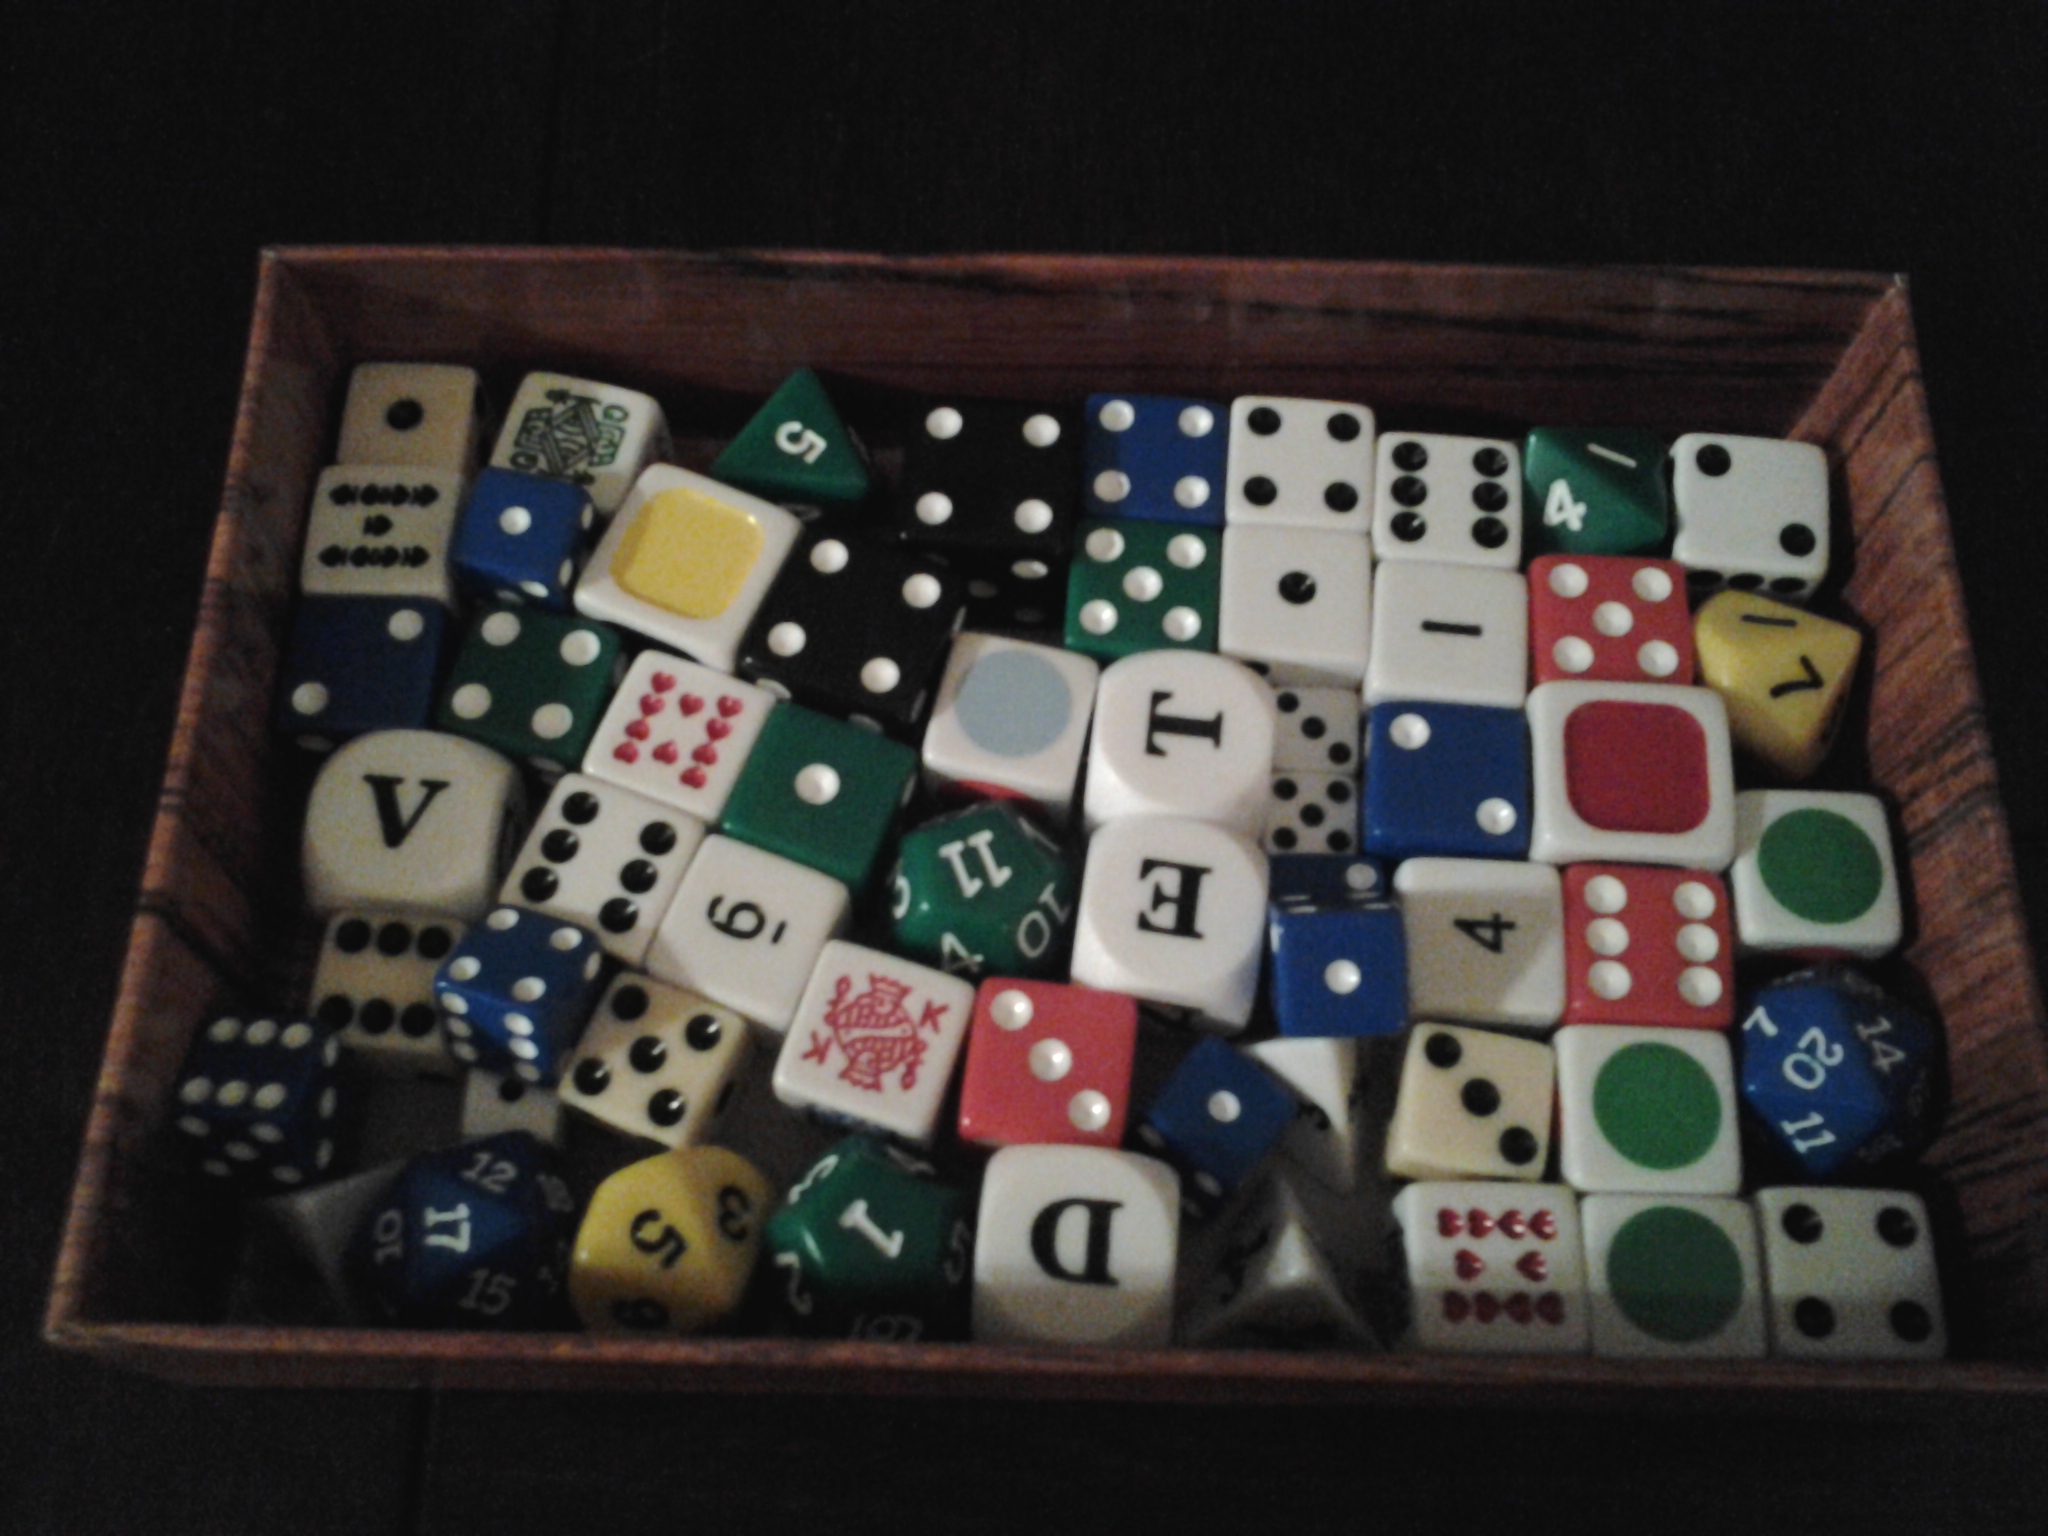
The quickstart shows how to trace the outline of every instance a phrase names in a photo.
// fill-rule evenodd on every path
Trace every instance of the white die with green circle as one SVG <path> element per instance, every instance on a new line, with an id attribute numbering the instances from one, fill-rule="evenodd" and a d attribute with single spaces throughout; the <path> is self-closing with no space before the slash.
<path id="1" fill-rule="evenodd" d="M 1744 953 L 1828 953 L 1875 959 L 1898 947 L 1903 933 L 1902 905 L 1890 829 L 1882 802 L 1868 794 L 1791 790 L 1756 790 L 1736 796 L 1737 852 L 1729 877 L 1738 945 Z"/>
<path id="2" fill-rule="evenodd" d="M 1750 1204 L 1736 1198 L 1599 1194 L 1580 1201 L 1580 1219 L 1585 1238 L 1593 1353 L 1598 1358 L 1676 1357 L 1756 1359 L 1765 1356 L 1765 1312 L 1755 1216 Z"/>
<path id="3" fill-rule="evenodd" d="M 1560 1171 L 1568 1183 L 1585 1192 L 1652 1192 L 1715 1195 L 1736 1193 L 1741 1185 L 1741 1163 L 1731 1049 L 1725 1036 L 1715 1031 L 1584 1024 L 1560 1029 L 1553 1040 L 1558 1072 Z"/>

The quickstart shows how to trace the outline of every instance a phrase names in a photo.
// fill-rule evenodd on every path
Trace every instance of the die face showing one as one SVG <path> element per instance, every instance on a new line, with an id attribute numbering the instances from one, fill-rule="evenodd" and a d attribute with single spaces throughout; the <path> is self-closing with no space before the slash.
<path id="1" fill-rule="evenodd" d="M 1663 472 L 1668 444 L 1661 436 L 1628 429 L 1585 430 L 1545 427 L 1530 430 L 1523 447 L 1527 542 L 1536 554 L 1633 555 L 1653 553 L 1666 542 L 1670 529 L 1669 495 Z"/>
<path id="2" fill-rule="evenodd" d="M 1183 1198 L 1191 1211 L 1212 1212 L 1247 1179 L 1279 1141 L 1295 1117 L 1297 1101 L 1260 1066 L 1218 1038 L 1199 1040 L 1183 1059 L 1146 1112 L 1135 1134 L 1142 1145 L 1181 1171 Z"/>
<path id="3" fill-rule="evenodd" d="M 599 514 L 609 515 L 622 504 L 648 462 L 666 458 L 671 451 L 668 428 L 660 405 L 648 395 L 617 386 L 542 371 L 525 376 L 510 406 L 490 460 L 491 466 L 570 482 L 585 489 Z"/>
<path id="4" fill-rule="evenodd" d="M 1570 1024 L 1620 1024 L 1724 1030 L 1732 1023 L 1734 999 L 1733 946 L 1728 893 L 1719 877 L 1707 871 L 1631 865 L 1577 864 L 1563 870 L 1567 980 L 1564 1021 Z"/>
<path id="5" fill-rule="evenodd" d="M 581 924 L 595 933 L 605 951 L 624 964 L 637 967 L 644 959 L 659 924 L 706 832 L 703 823 L 647 798 L 581 774 L 568 774 L 558 783 L 500 890 L 500 899 Z"/>
<path id="6" fill-rule="evenodd" d="M 1734 857 L 1736 841 L 1734 774 L 1725 707 L 1710 689 L 1666 685 L 1554 682 L 1532 689 L 1527 707 L 1535 791 L 1529 857 L 1549 864 L 1614 861 L 1725 870 Z"/>
<path id="7" fill-rule="evenodd" d="M 1365 852 L 1393 860 L 1426 856 L 1523 860 L 1530 852 L 1530 761 L 1527 725 L 1521 711 L 1419 701 L 1392 701 L 1372 707 L 1368 725 L 1369 748 L 1362 834 Z"/>
<path id="8" fill-rule="evenodd" d="M 916 788 L 918 759 L 911 749 L 856 726 L 794 705 L 783 705 L 768 718 L 729 797 L 720 825 L 725 834 L 829 874 L 856 893 L 866 889 L 901 809 Z"/>
<path id="9" fill-rule="evenodd" d="M 1735 1119 L 1735 1088 L 1731 1054 L 1725 1036 L 1697 1030 L 1648 1029 L 1623 1026 L 1568 1026 L 1553 1038 L 1558 1074 L 1560 1169 L 1567 1182 L 1585 1192 L 1733 1195 L 1741 1188 L 1742 1164 Z"/>
<path id="10" fill-rule="evenodd" d="M 1340 855 L 1352 853 L 1359 847 L 1360 792 L 1357 778 L 1338 774 L 1296 771 L 1275 774 L 1271 781 L 1271 796 L 1261 835 L 1261 846 L 1270 854 L 1304 853 Z"/>
<path id="11" fill-rule="evenodd" d="M 1274 692 L 1276 726 L 1274 765 L 1275 773 L 1302 770 L 1357 777 L 1361 767 L 1359 748 L 1363 714 L 1358 690 L 1345 688 L 1280 686 Z"/>
<path id="12" fill-rule="evenodd" d="M 577 612 L 631 629 L 723 672 L 736 669 L 742 638 L 799 537 L 802 525 L 793 515 L 767 501 L 672 465 L 656 464 L 641 474 L 586 566 L 573 595 Z M 605 510 L 593 487 L 593 501 Z"/>
<path id="13" fill-rule="evenodd" d="M 1123 659 L 1104 670 L 1098 689 L 1084 801 L 1084 816 L 1091 830 L 1112 819 L 1143 815 L 1191 817 L 1252 836 L 1263 827 L 1269 802 L 1275 732 L 1273 691 L 1240 663 L 1225 658 L 1184 653 L 1155 653 Z"/>
<path id="14" fill-rule="evenodd" d="M 1563 900 L 1557 871 L 1547 866 L 1495 860 L 1421 858 L 1404 861 L 1393 878 L 1406 933 L 1409 1003 L 1416 1016 L 1530 1029 L 1549 1028 L 1563 1015 L 1566 996 Z"/>
<path id="15" fill-rule="evenodd" d="M 1694 679 L 1695 650 L 1692 621 L 1686 601 L 1685 571 L 1677 562 L 1607 556 L 1547 556 L 1532 562 L 1529 572 L 1530 658 L 1536 683 L 1570 680 L 1690 685 Z"/>
<path id="16" fill-rule="evenodd" d="M 524 824 L 524 793 L 513 765 L 498 753 L 476 743 L 431 731 L 390 731 L 361 736 L 334 753 L 322 767 L 309 796 L 301 851 L 307 902 L 316 913 L 329 914 L 346 907 L 399 907 L 475 920 L 488 910 Z"/>
<path id="17" fill-rule="evenodd" d="M 1064 972 L 1079 881 L 1061 849 L 1020 810 L 995 802 L 945 816 L 903 836 L 890 886 L 893 946 L 908 956 L 977 981 L 983 975 L 1046 976 Z"/>
<path id="18" fill-rule="evenodd" d="M 338 913 L 327 926 L 312 985 L 310 1009 L 315 1022 L 338 1032 L 340 1043 L 374 1071 L 404 1074 L 452 1075 L 455 1065 L 447 1050 L 433 990 L 434 974 L 466 932 L 466 925 L 450 918 L 424 918 L 412 912 L 350 912 Z"/>
<path id="19" fill-rule="evenodd" d="M 347 1084 L 335 1071 L 342 1050 L 336 1034 L 325 1026 L 304 1021 L 223 1017 L 211 1021 L 196 1037 L 186 1057 L 173 1092 L 176 1128 L 187 1141 L 203 1174 L 243 1192 L 272 1193 L 315 1182 L 332 1170 L 339 1173 L 337 1128 L 342 1122 Z"/>
<path id="20" fill-rule="evenodd" d="M 1520 709 L 1526 697 L 1529 660 L 1529 591 L 1519 572 L 1413 560 L 1383 562 L 1375 573 L 1372 641 L 1364 688 L 1368 706 L 1394 700 L 1434 700 L 1448 703 Z"/>
<path id="21" fill-rule="evenodd" d="M 1380 561 L 1419 560 L 1517 569 L 1521 562 L 1522 526 L 1520 449 L 1510 442 L 1435 434 L 1382 434 L 1377 439 L 1372 542 Z"/>
<path id="22" fill-rule="evenodd" d="M 1216 526 L 1223 524 L 1229 431 L 1225 408 L 1213 403 L 1178 397 L 1097 394 L 1086 401 L 1082 442 L 1083 501 L 1088 516 L 1162 521 Z"/>
<path id="23" fill-rule="evenodd" d="M 512 906 L 500 906 L 471 928 L 436 975 L 435 997 L 444 1014 L 450 1053 L 461 1063 L 509 1073 L 529 1083 L 553 1084 L 561 1060 L 575 1044 L 599 995 L 604 956 L 593 934 L 576 925 Z"/>
<path id="24" fill-rule="evenodd" d="M 441 730 L 482 742 L 551 776 L 580 765 L 604 713 L 619 672 L 620 638 L 610 627 L 571 616 L 496 605 L 479 613 L 455 658 L 436 719 Z"/>
<path id="25" fill-rule="evenodd" d="M 1818 445 L 1766 438 L 1694 433 L 1679 437 L 1669 449 L 1675 533 L 1671 557 L 1687 568 L 1689 589 L 1698 597 L 1726 585 L 1741 590 L 1764 590 L 1786 602 L 1806 601 L 1827 574 L 1830 544 L 1828 473 L 1825 453 Z"/>
<path id="26" fill-rule="evenodd" d="M 1079 984 L 1125 993 L 1166 1007 L 1191 1010 L 1198 1024 L 1226 1032 L 1241 1030 L 1251 1019 L 1263 946 L 1267 890 L 1264 857 L 1246 840 L 1206 823 L 1173 817 L 1123 817 L 1102 827 L 1089 843 L 1077 919 L 1070 979 Z"/>
<path id="27" fill-rule="evenodd" d="M 1716 594 L 1701 605 L 1693 623 L 1702 682 L 1719 693 L 1727 707 L 1734 744 L 1781 774 L 1795 780 L 1813 776 L 1833 745 L 1855 677 L 1863 639 L 1856 629 L 1753 594 L 1730 591 Z"/>
<path id="28" fill-rule="evenodd" d="M 1225 516 L 1229 524 L 1265 524 L 1369 535 L 1372 519 L 1375 424 L 1370 408 L 1345 402 L 1242 395 L 1232 401 L 1229 414 L 1228 469 Z"/>
<path id="29" fill-rule="evenodd" d="M 1419 1022 L 1412 1029 L 1403 1061 L 1395 1111 L 1387 1134 L 1386 1167 L 1389 1174 L 1412 1179 L 1486 1178 L 1536 1180 L 1543 1176 L 1550 1136 L 1556 1063 L 1549 1045 L 1479 1030 Z"/>
<path id="30" fill-rule="evenodd" d="M 776 700 L 769 693 L 728 675 L 658 650 L 641 651 L 628 669 L 585 754 L 583 772 L 673 806 L 707 823 L 716 822 Z"/>
<path id="31" fill-rule="evenodd" d="M 1171 1341 L 1175 1268 L 1179 1245 L 1180 1200 L 1177 1177 L 1168 1165 L 1141 1155 L 1094 1147 L 1012 1146 L 996 1151 L 985 1171 L 975 1235 L 973 1333 L 978 1342 L 1053 1343 L 1162 1348 Z"/>
<path id="32" fill-rule="evenodd" d="M 713 478 L 775 503 L 801 517 L 843 519 L 858 511 L 870 491 L 870 467 L 859 439 L 846 427 L 817 373 L 801 368 L 784 381 L 720 454 L 709 471 Z"/>
<path id="33" fill-rule="evenodd" d="M 990 1148 L 1022 1143 L 1066 1143 L 1114 1148 L 1120 1144 L 1128 1110 L 1138 1025 L 1137 1001 L 1124 995 L 1054 982 L 993 976 L 978 989 L 966 1050 L 958 1126 L 961 1140 Z"/>
<path id="34" fill-rule="evenodd" d="M 437 602 L 406 598 L 310 597 L 301 599 L 280 671 L 276 728 L 309 751 L 327 751 L 344 740 L 383 729 L 424 729 L 432 723 L 447 646 L 449 612 Z"/>
<path id="35" fill-rule="evenodd" d="M 1296 1115 L 1279 1141 L 1278 1156 L 1331 1189 L 1347 1193 L 1356 1188 L 1361 1140 L 1363 1096 L 1358 1069 L 1358 1042 L 1351 1038 L 1281 1038 L 1244 1046 L 1244 1054 L 1257 1062 L 1297 1098 Z"/>
<path id="36" fill-rule="evenodd" d="M 846 886 L 831 877 L 736 840 L 716 835 L 707 838 L 690 864 L 646 955 L 647 968 L 661 980 L 700 992 L 778 1034 L 788 1027 L 820 952 L 850 921 L 851 902 Z"/>
<path id="37" fill-rule="evenodd" d="M 1391 888 L 1385 862 L 1370 857 L 1323 854 L 1273 854 L 1268 859 L 1270 902 L 1276 906 L 1302 906 L 1316 908 L 1370 903 L 1382 900 Z"/>
<path id="38" fill-rule="evenodd" d="M 1093 659 L 1050 646 L 970 632 L 956 636 L 936 693 L 920 756 L 929 779 L 968 793 L 1029 800 L 1060 826 L 1067 822 L 1076 793 L 1100 671 Z"/>
<path id="39" fill-rule="evenodd" d="M 464 1142 L 520 1130 L 557 1149 L 562 1143 L 562 1103 L 557 1094 L 514 1077 L 481 1070 L 470 1070 L 465 1080 L 459 1132 Z"/>
<path id="40" fill-rule="evenodd" d="M 751 1034 L 744 1018 L 698 994 L 629 973 L 614 979 L 562 1074 L 560 1100 L 616 1130 L 673 1148 L 700 1141 L 729 1105 L 751 1054 Z"/>
<path id="41" fill-rule="evenodd" d="M 1079 430 L 1070 410 L 1035 403 L 978 399 L 934 399 L 926 402 L 906 436 L 899 505 L 892 528 L 903 543 L 956 556 L 963 568 L 1033 559 L 1048 565 L 1064 561 L 1071 548 L 1079 501 Z"/>
<path id="42" fill-rule="evenodd" d="M 928 1145 L 938 1130 L 940 1109 L 973 1012 L 975 989 L 968 983 L 886 953 L 836 939 L 824 946 L 785 1039 L 772 1076 L 777 1099 L 828 1121 L 876 1131 L 918 1146 Z"/>
<path id="43" fill-rule="evenodd" d="M 1590 1341 L 1585 1260 L 1577 1194 L 1563 1185 L 1506 1186 L 1486 1180 L 1412 1183 L 1393 1200 L 1407 1265 L 1411 1334 L 1416 1347 L 1426 1352 L 1584 1354 Z"/>
<path id="44" fill-rule="evenodd" d="M 450 545 L 462 501 L 463 481 L 459 470 L 435 471 L 401 464 L 343 464 L 322 471 L 310 503 L 299 590 L 316 596 L 401 597 L 450 605 L 454 597 L 449 559 Z"/>
<path id="45" fill-rule="evenodd" d="M 1762 1240 L 1772 1354 L 1786 1358 L 1937 1360 L 1946 1353 L 1946 1334 L 1932 1234 L 1924 1202 L 1910 1191 L 1788 1187 L 1758 1190 L 1755 1202 Z"/>
<path id="46" fill-rule="evenodd" d="M 454 579 L 471 595 L 504 603 L 530 602 L 550 611 L 570 612 L 585 537 L 595 524 L 595 510 L 580 486 L 508 470 L 489 468 L 477 477 L 456 525 L 450 556 Z"/>
<path id="47" fill-rule="evenodd" d="M 1126 520 L 1084 522 L 1079 528 L 1068 581 L 1064 633 L 1065 648 L 1108 662 L 1145 651 L 1172 649 L 1212 652 L 1216 649 L 1221 597 L 1221 538 L 1212 530 Z"/>
<path id="48" fill-rule="evenodd" d="M 406 465 L 438 470 L 458 476 L 468 473 L 477 460 L 484 407 L 478 374 L 472 368 L 450 365 L 381 362 L 358 365 L 352 372 L 344 409 L 336 458 L 341 465 Z"/>
<path id="49" fill-rule="evenodd" d="M 1890 830 L 1882 802 L 1872 795 L 1790 790 L 1758 790 L 1736 795 L 1736 854 L 1729 878 L 1735 901 L 1737 935 L 1745 952 L 1877 958 L 1899 946 L 1903 929 L 1903 914 Z"/>
<path id="50" fill-rule="evenodd" d="M 1224 530 L 1218 649 L 1225 654 L 1264 665 L 1274 682 L 1357 686 L 1366 672 L 1371 603 L 1370 545 L 1349 534 L 1287 528 L 1240 526 Z"/>
<path id="51" fill-rule="evenodd" d="M 1371 1349 L 1380 1341 L 1361 1314 L 1345 1278 L 1318 1240 L 1312 1216 L 1283 1173 L 1264 1178 L 1256 1192 L 1232 1217 L 1221 1237 L 1219 1258 L 1188 1303 L 1181 1333 L 1185 1342 L 1199 1346 Z"/>
<path id="52" fill-rule="evenodd" d="M 1270 987 L 1277 1027 L 1282 1036 L 1315 1037 L 1390 1036 L 1406 1028 L 1410 1003 L 1407 950 L 1403 935 L 1403 913 L 1391 905 L 1349 905 L 1321 910 L 1274 905 L 1269 923 Z"/>
<path id="53" fill-rule="evenodd" d="M 1581 1200 L 1580 1215 L 1585 1242 L 1593 1354 L 1610 1358 L 1671 1357 L 1761 1358 L 1765 1353 L 1765 1311 L 1754 1214 L 1746 1202 L 1730 1198 L 1595 1193 Z"/>

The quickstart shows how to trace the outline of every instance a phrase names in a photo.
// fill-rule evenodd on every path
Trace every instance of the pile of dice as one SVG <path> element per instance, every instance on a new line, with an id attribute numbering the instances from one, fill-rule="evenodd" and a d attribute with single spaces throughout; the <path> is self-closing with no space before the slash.
<path id="1" fill-rule="evenodd" d="M 1886 1180 L 1932 1136 L 1939 1034 L 1854 968 L 1901 944 L 1901 878 L 1883 805 L 1868 793 L 1800 788 L 1828 758 L 1859 664 L 1860 632 L 1808 609 L 1829 570 L 1828 466 L 1815 446 L 1745 436 L 1535 429 L 1524 442 L 1380 431 L 1364 405 L 1283 398 L 919 402 L 886 477 L 809 370 L 790 378 L 702 473 L 676 465 L 661 407 L 644 393 L 551 373 L 524 378 L 488 456 L 480 380 L 466 368 L 374 363 L 352 375 L 336 462 L 316 484 L 276 725 L 320 761 L 304 816 L 304 894 L 324 936 L 304 1009 L 202 1030 L 173 1111 L 200 1164 L 300 1247 L 343 1319 L 444 1327 L 771 1328 L 838 1337 L 1747 1356 L 1932 1356 L 1946 1348 L 1926 1206 Z M 342 1150 L 418 1077 L 462 1078 L 460 1126 L 414 1127 L 389 1158 Z"/>

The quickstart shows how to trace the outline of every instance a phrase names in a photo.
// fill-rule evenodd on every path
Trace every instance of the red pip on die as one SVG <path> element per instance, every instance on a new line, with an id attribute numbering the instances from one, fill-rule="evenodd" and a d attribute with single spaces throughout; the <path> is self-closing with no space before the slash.
<path id="1" fill-rule="evenodd" d="M 1588 863 L 1569 866 L 1563 871 L 1567 989 L 1564 1023 L 1726 1029 L 1732 1024 L 1734 995 L 1729 894 L 1720 877 L 1708 871 L 1621 864 Z"/>
<path id="2" fill-rule="evenodd" d="M 959 1134 L 964 1141 L 988 1147 L 1041 1143 L 1119 1147 L 1125 1127 L 1138 1028 L 1138 1003 L 1128 995 L 1068 984 L 990 977 L 979 987 L 971 1023 L 960 1099 Z"/>
<path id="3" fill-rule="evenodd" d="M 1530 602 L 1530 655 L 1535 683 L 1572 680 L 1691 685 L 1695 676 L 1695 649 L 1684 567 L 1673 561 L 1618 556 L 1554 555 L 1533 560 L 1527 574 Z"/>

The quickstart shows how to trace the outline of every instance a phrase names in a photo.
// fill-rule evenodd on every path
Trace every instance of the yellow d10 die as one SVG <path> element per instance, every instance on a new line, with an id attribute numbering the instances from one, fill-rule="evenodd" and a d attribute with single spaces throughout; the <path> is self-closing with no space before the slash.
<path id="1" fill-rule="evenodd" d="M 629 1165 L 605 1180 L 594 1193 L 576 1239 L 569 1286 L 571 1303 L 584 1324 L 593 1331 L 663 1331 L 687 1334 L 711 1325 L 737 1309 L 761 1248 L 762 1230 L 777 1195 L 767 1178 L 742 1156 L 720 1147 L 683 1148 Z"/>
<path id="2" fill-rule="evenodd" d="M 1702 681 L 1723 697 L 1734 743 L 1791 779 L 1806 779 L 1817 769 L 1831 747 L 1852 685 L 1863 637 L 1851 627 L 1754 594 L 1725 590 L 1704 603 L 1695 616 L 1695 644 Z"/>

